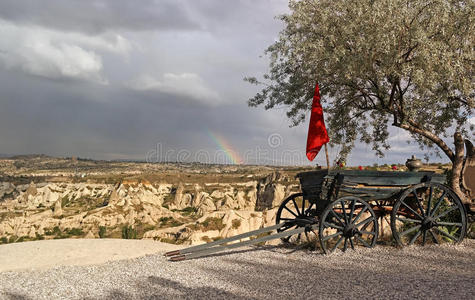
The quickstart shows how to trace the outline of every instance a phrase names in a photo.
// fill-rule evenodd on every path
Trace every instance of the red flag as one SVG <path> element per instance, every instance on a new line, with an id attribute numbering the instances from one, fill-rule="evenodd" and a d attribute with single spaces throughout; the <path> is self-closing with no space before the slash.
<path id="1" fill-rule="evenodd" d="M 321 148 L 325 143 L 329 142 L 329 138 L 327 132 L 324 122 L 323 111 L 322 107 L 320 103 L 320 96 L 318 82 L 315 87 L 315 90 L 313 99 L 312 108 L 307 139 L 307 143 L 306 152 L 307 157 L 311 162 L 316 157 Z"/>

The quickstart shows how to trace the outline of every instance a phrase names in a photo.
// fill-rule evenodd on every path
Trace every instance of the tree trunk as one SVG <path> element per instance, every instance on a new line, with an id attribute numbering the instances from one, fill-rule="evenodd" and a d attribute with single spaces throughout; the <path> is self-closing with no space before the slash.
<path id="1" fill-rule="evenodd" d="M 453 190 L 460 198 L 463 203 L 467 205 L 471 205 L 471 198 L 462 186 L 462 173 L 464 162 L 465 149 L 464 148 L 464 140 L 460 132 L 456 131 L 454 135 L 454 139 L 455 151 L 452 151 L 448 145 L 440 138 L 431 132 L 423 128 L 418 124 L 409 120 L 408 123 L 401 123 L 396 125 L 396 126 L 409 131 L 409 132 L 419 134 L 430 140 L 438 146 L 445 153 L 452 163 L 452 176 L 449 184 Z"/>
<path id="2" fill-rule="evenodd" d="M 471 201 L 468 205 L 469 212 L 472 212 L 475 216 L 475 148 L 471 141 L 465 138 L 466 155 L 463 166 L 462 171 L 461 186 L 467 197 Z"/>
<path id="3" fill-rule="evenodd" d="M 462 136 L 460 132 L 455 132 L 454 137 L 455 153 L 454 158 L 452 162 L 452 175 L 450 184 L 455 193 L 458 195 L 464 204 L 470 204 L 471 200 L 461 188 L 461 180 L 464 157 L 465 152 L 464 145 L 464 141 Z"/>

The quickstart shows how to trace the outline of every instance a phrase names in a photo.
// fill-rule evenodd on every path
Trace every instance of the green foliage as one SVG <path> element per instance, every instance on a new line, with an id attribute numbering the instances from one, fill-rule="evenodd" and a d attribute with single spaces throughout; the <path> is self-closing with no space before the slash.
<path id="1" fill-rule="evenodd" d="M 173 219 L 172 217 L 162 217 L 158 220 L 162 223 L 166 223 L 170 220 L 174 220 Z"/>
<path id="2" fill-rule="evenodd" d="M 261 233 L 253 237 L 250 237 L 251 240 L 260 238 L 265 237 L 271 234 L 270 232 L 264 232 L 266 233 Z M 264 246 L 266 242 L 261 242 L 254 245 L 260 246 Z"/>
<path id="3" fill-rule="evenodd" d="M 446 176 L 446 180 L 445 184 L 448 186 L 450 186 L 452 179 L 453 175 L 452 170 L 451 168 L 447 169 L 444 169 L 443 175 L 444 174 Z"/>
<path id="4" fill-rule="evenodd" d="M 174 227 L 183 225 L 183 223 L 171 217 L 162 217 L 158 220 L 160 221 L 160 226 L 162 227 L 166 227 L 166 226 L 170 227 Z"/>
<path id="5" fill-rule="evenodd" d="M 194 207 L 185 207 L 185 208 L 181 210 L 173 209 L 172 211 L 176 212 L 180 212 L 182 215 L 187 216 L 193 215 L 197 213 L 198 212 L 198 208 Z"/>
<path id="6" fill-rule="evenodd" d="M 137 232 L 132 226 L 128 225 L 122 227 L 122 238 L 125 239 L 136 239 L 137 237 Z"/>
<path id="7" fill-rule="evenodd" d="M 140 223 L 136 223 L 134 228 L 137 234 L 137 238 L 140 239 L 144 236 L 145 233 L 151 230 L 155 230 L 157 226 L 148 224 Z"/>
<path id="8" fill-rule="evenodd" d="M 61 207 L 63 207 L 63 208 L 68 206 L 70 201 L 68 196 L 64 196 L 63 198 L 62 196 L 61 203 Z"/>
<path id="9" fill-rule="evenodd" d="M 73 236 L 80 236 L 84 234 L 85 233 L 81 230 L 83 229 L 77 228 L 73 228 L 68 230 L 67 229 L 66 234 Z"/>
<path id="10" fill-rule="evenodd" d="M 67 228 L 63 231 L 58 227 L 60 226 L 56 226 L 51 230 L 45 229 L 45 235 L 48 236 L 54 236 L 54 239 L 60 239 L 69 238 L 72 236 L 83 236 L 84 234 L 83 230 L 80 228 L 70 228 L 72 229 Z"/>
<path id="11" fill-rule="evenodd" d="M 156 228 L 156 226 L 152 225 L 143 225 L 142 228 L 143 233 L 147 232 L 148 231 L 155 230 Z"/>
<path id="12" fill-rule="evenodd" d="M 475 238 L 475 222 L 471 222 L 473 223 L 469 223 L 469 224 L 467 232 L 467 237 L 469 238 L 473 238 L 471 239 Z"/>
<path id="13" fill-rule="evenodd" d="M 174 244 L 178 244 L 178 241 L 173 239 L 167 238 L 163 238 L 165 237 L 160 238 L 156 237 L 158 238 L 154 238 L 154 239 L 164 243 Z"/>
<path id="14" fill-rule="evenodd" d="M 53 229 L 53 234 L 56 235 L 60 235 L 62 232 L 60 228 L 58 227 L 60 226 L 55 226 Z"/>
<path id="15" fill-rule="evenodd" d="M 106 229 L 107 230 L 105 226 L 99 226 L 99 231 L 98 233 L 100 238 L 105 238 L 106 233 Z"/>
<path id="16" fill-rule="evenodd" d="M 57 226 L 56 226 L 51 230 L 46 229 L 45 231 L 45 235 L 49 236 L 53 236 L 53 235 L 57 236 L 62 234 L 62 233 L 61 229 Z"/>
<path id="17" fill-rule="evenodd" d="M 104 199 L 103 201 L 99 201 L 96 205 L 96 208 L 104 207 L 108 205 L 109 201 L 108 199 Z"/>
<path id="18" fill-rule="evenodd" d="M 169 194 L 167 194 L 164 198 L 162 207 L 163 206 L 167 206 L 174 201 L 175 197 L 175 193 L 171 193 Z"/>
<path id="19" fill-rule="evenodd" d="M 214 241 L 209 237 L 207 236 L 202 236 L 201 239 L 202 241 L 206 242 L 206 243 Z"/>
<path id="20" fill-rule="evenodd" d="M 213 217 L 209 217 L 199 225 L 203 226 L 200 228 L 204 231 L 213 230 L 222 230 L 225 226 L 222 219 L 221 218 Z"/>
<path id="21" fill-rule="evenodd" d="M 196 231 L 200 230 L 201 231 L 218 230 L 218 231 L 222 230 L 225 226 L 222 219 L 221 218 L 213 217 L 208 217 L 201 223 L 190 224 L 186 226 L 188 228 L 192 230 L 192 231 Z M 232 228 L 236 228 L 240 226 L 240 220 L 233 220 L 233 221 L 233 226 L 238 226 Z M 236 223 L 234 221 L 239 221 L 239 225 Z"/>
<path id="22" fill-rule="evenodd" d="M 236 220 L 232 220 L 232 228 L 234 229 L 238 229 L 241 225 L 241 220 L 239 219 L 234 219 Z"/>
<path id="23" fill-rule="evenodd" d="M 201 227 L 199 223 L 195 223 L 197 224 L 190 224 L 185 227 L 188 228 L 192 230 L 192 231 L 196 231 L 201 229 Z"/>
<path id="24" fill-rule="evenodd" d="M 7 237 L 4 236 L 0 238 L 0 242 L 3 244 L 7 244 L 9 242 Z"/>
<path id="25" fill-rule="evenodd" d="M 278 40 L 265 51 L 270 57 L 270 69 L 262 82 L 255 78 L 245 78 L 249 83 L 263 85 L 263 89 L 247 102 L 252 106 L 263 106 L 267 109 L 285 107 L 293 125 L 301 123 L 311 106 L 315 82 L 319 82 L 331 144 L 341 146 L 339 161 L 344 160 L 354 146 L 356 139 L 372 145 L 372 149 L 380 156 L 390 147 L 388 126 L 392 125 L 407 130 L 420 146 L 444 152 L 451 160 L 455 156 L 443 140 L 455 126 L 457 131 L 469 138 L 474 129 L 467 120 L 475 113 L 474 84 L 475 2 L 442 0 L 433 1 L 413 0 L 374 1 L 370 0 L 353 1 L 335 0 L 290 0 L 290 13 L 279 17 L 285 24 Z"/>
<path id="26" fill-rule="evenodd" d="M 455 236 L 457 236 L 456 235 L 460 228 L 455 226 L 442 226 L 438 229 L 450 235 Z M 441 235 L 442 239 L 446 241 L 447 242 L 451 242 L 453 241 L 449 238 L 445 236 Z"/>

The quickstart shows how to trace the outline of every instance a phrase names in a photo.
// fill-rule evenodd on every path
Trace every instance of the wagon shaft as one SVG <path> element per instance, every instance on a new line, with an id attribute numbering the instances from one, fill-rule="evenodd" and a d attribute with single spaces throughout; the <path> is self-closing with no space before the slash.
<path id="1" fill-rule="evenodd" d="M 201 257 L 231 249 L 247 246 L 285 237 L 290 235 L 299 234 L 309 230 L 314 230 L 318 228 L 318 225 L 309 225 L 305 227 L 298 227 L 292 230 L 279 232 L 260 237 L 257 236 L 265 233 L 269 233 L 275 230 L 285 227 L 290 227 L 295 226 L 294 222 L 288 222 L 252 231 L 235 236 L 201 245 L 190 247 L 180 250 L 173 251 L 165 253 L 164 255 L 170 258 L 171 261 L 179 261 Z M 252 239 L 234 243 L 232 243 L 246 238 L 250 238 Z"/>

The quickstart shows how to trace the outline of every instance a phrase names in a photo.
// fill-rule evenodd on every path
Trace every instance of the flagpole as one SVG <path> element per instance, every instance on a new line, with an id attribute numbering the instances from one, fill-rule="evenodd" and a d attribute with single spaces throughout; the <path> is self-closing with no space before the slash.
<path id="1" fill-rule="evenodd" d="M 326 159 L 327 164 L 327 168 L 330 169 L 329 156 L 328 152 L 327 143 L 324 144 L 325 149 Z"/>

